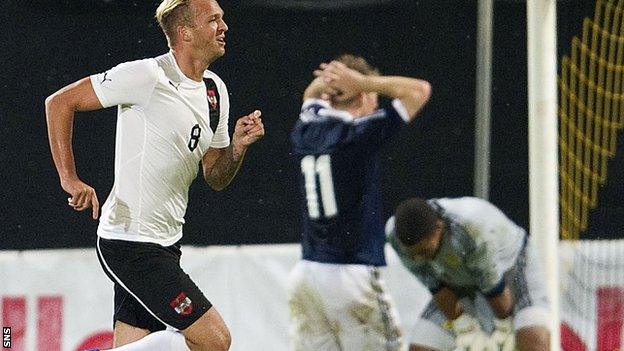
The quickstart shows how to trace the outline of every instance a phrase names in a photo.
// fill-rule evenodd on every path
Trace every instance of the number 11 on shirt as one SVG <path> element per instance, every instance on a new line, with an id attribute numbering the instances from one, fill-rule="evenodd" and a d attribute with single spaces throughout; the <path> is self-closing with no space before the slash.
<path id="1" fill-rule="evenodd" d="M 338 212 L 331 169 L 331 159 L 330 155 L 321 155 L 317 157 L 314 155 L 307 155 L 301 159 L 301 170 L 304 175 L 306 196 L 309 217 L 312 219 L 320 219 L 320 209 L 318 191 L 320 187 L 320 195 L 323 208 L 324 218 L 334 217 Z M 319 187 L 317 189 L 317 178 Z"/>

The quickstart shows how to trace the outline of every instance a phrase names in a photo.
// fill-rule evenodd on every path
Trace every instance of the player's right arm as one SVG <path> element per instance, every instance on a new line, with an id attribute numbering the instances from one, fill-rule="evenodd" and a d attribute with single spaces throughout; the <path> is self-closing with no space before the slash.
<path id="1" fill-rule="evenodd" d="M 61 89 L 48 97 L 45 102 L 46 120 L 47 121 L 49 142 L 53 159 L 59 176 L 62 188 L 70 194 L 69 205 L 79 212 L 92 206 L 92 219 L 98 219 L 99 204 L 95 190 L 78 178 L 72 146 L 72 140 L 73 124 L 75 112 L 101 109 L 102 106 L 93 88 L 91 81 L 88 77 L 80 80 Z"/>
<path id="2" fill-rule="evenodd" d="M 49 141 L 54 162 L 58 172 L 63 189 L 71 195 L 69 205 L 79 212 L 92 206 L 94 219 L 98 218 L 99 203 L 94 189 L 80 180 L 77 174 L 72 146 L 72 137 L 74 116 L 76 112 L 94 110 L 123 104 L 134 105 L 140 105 L 147 102 L 153 91 L 158 79 L 158 67 L 156 61 L 152 59 L 145 59 L 120 64 L 107 71 L 84 78 L 59 90 L 46 99 L 46 117 L 48 128 Z"/>
<path id="3" fill-rule="evenodd" d="M 349 68 L 341 62 L 333 61 L 328 64 L 321 64 L 321 70 L 314 71 L 316 75 L 323 78 L 324 82 L 331 88 L 332 88 L 342 93 L 335 98 L 347 100 L 351 98 L 356 94 L 360 92 L 374 92 L 391 98 L 400 100 L 405 108 L 410 121 L 414 119 L 416 115 L 427 102 L 431 94 L 431 87 L 429 82 L 414 78 L 398 76 L 383 76 L 365 75 L 355 70 Z"/>

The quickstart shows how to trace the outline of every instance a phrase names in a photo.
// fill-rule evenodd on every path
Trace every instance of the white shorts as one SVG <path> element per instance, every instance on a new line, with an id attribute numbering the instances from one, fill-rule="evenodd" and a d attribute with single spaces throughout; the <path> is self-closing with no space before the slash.
<path id="1" fill-rule="evenodd" d="M 288 296 L 291 319 L 291 335 L 295 351 L 389 351 L 402 350 L 403 344 L 395 308 L 379 276 L 379 269 L 373 266 L 357 265 L 329 264 L 302 260 L 291 270 Z"/>
<path id="2" fill-rule="evenodd" d="M 513 326 L 515 331 L 530 326 L 540 326 L 549 327 L 549 305 L 543 272 L 537 252 L 531 244 L 531 240 L 528 240 L 527 244 L 519 255 L 514 266 L 505 273 L 506 284 L 512 291 L 515 302 L 513 313 Z M 411 331 L 410 343 L 424 346 L 436 350 L 453 350 L 455 346 L 454 336 L 441 326 L 447 318 L 432 299 Z M 474 297 L 466 297 L 461 300 L 466 313 L 478 319 L 482 327 L 489 334 L 493 328 L 493 320 L 495 316 L 483 294 L 476 292 Z"/>

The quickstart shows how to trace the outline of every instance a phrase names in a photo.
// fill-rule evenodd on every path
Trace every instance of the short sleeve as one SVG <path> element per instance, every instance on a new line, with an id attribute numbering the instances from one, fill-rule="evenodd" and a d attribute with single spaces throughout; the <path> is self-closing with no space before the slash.
<path id="1" fill-rule="evenodd" d="M 393 99 L 391 103 L 393 107 L 401 118 L 402 118 L 404 122 L 409 123 L 410 121 L 410 117 L 407 111 L 407 110 L 401 101 L 401 100 L 397 99 Z"/>
<path id="2" fill-rule="evenodd" d="M 210 147 L 215 148 L 223 148 L 229 146 L 230 140 L 228 129 L 229 113 L 230 104 L 228 91 L 226 86 L 222 80 L 218 79 L 216 81 L 219 92 L 220 102 L 220 110 L 219 121 L 212 140 Z"/>
<path id="3" fill-rule="evenodd" d="M 153 59 L 145 59 L 120 64 L 102 73 L 95 74 L 90 76 L 91 83 L 98 98 L 103 107 L 108 107 L 125 104 L 132 105 L 141 105 L 146 104 L 155 87 L 158 77 L 158 67 L 157 62 Z"/>

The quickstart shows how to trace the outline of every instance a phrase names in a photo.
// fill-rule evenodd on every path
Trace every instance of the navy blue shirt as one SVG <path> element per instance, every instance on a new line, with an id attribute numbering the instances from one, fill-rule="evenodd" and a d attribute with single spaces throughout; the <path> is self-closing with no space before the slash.
<path id="1" fill-rule="evenodd" d="M 355 119 L 349 112 L 332 108 L 328 103 L 322 100 L 308 100 L 303 104 L 300 116 L 291 134 L 293 153 L 300 168 L 299 176 L 302 207 L 303 236 L 302 241 L 303 259 L 312 261 L 342 264 L 361 264 L 379 266 L 385 265 L 384 247 L 385 238 L 381 207 L 380 170 L 378 149 L 405 123 L 400 114 L 407 115 L 400 101 L 394 100 L 391 106 L 377 110 L 372 114 Z"/>

